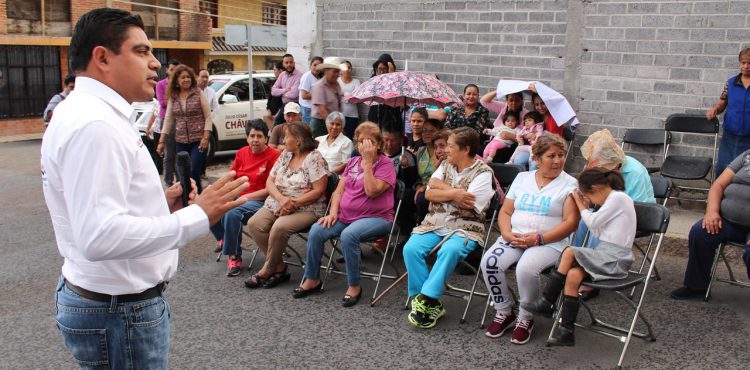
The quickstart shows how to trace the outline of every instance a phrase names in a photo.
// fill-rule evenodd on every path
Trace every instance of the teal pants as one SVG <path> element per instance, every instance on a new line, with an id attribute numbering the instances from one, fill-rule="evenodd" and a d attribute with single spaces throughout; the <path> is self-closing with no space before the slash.
<path id="1" fill-rule="evenodd" d="M 467 245 L 464 244 L 467 239 L 456 234 L 452 235 L 441 247 L 437 253 L 437 260 L 429 272 L 425 258 L 429 253 L 443 238 L 433 232 L 421 234 L 413 233 L 404 247 L 403 254 L 408 274 L 408 293 L 411 298 L 419 293 L 434 299 L 440 299 L 445 289 L 445 282 L 455 269 L 459 261 L 465 257 L 478 246 L 477 242 L 469 239 Z"/>

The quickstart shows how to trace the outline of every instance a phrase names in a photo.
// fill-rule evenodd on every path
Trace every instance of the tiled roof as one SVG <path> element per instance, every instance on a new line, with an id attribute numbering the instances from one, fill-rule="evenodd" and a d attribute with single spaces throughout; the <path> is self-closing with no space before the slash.
<path id="1" fill-rule="evenodd" d="M 221 36 L 212 36 L 212 51 L 223 52 L 246 52 L 247 49 L 246 46 L 232 45 L 228 45 L 225 41 L 225 37 Z M 287 50 L 282 47 L 252 46 L 252 52 L 283 52 Z"/>

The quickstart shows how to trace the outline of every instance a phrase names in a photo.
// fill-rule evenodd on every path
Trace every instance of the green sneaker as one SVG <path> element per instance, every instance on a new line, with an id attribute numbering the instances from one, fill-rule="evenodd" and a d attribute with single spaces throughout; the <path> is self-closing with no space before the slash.
<path id="1" fill-rule="evenodd" d="M 414 326 L 419 328 L 422 324 L 422 319 L 425 315 L 426 311 L 428 307 L 427 303 L 421 300 L 417 299 L 417 295 L 412 299 L 411 304 L 412 309 L 408 317 L 409 322 Z"/>
<path id="2" fill-rule="evenodd" d="M 408 319 L 413 326 L 424 329 L 432 328 L 436 326 L 437 320 L 445 314 L 445 310 L 441 301 L 436 305 L 431 305 L 424 300 L 418 299 L 419 295 L 412 300 L 412 311 L 409 315 Z"/>
<path id="3" fill-rule="evenodd" d="M 438 319 L 445 315 L 445 311 L 444 306 L 442 302 L 438 301 L 438 305 L 429 305 L 427 311 L 426 309 L 425 315 L 423 319 L 421 328 L 429 329 L 435 327 Z"/>

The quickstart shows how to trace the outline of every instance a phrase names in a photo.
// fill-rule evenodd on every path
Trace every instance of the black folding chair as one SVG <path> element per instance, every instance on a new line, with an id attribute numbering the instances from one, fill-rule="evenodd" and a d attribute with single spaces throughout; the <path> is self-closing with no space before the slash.
<path id="1" fill-rule="evenodd" d="M 673 114 L 668 117 L 665 125 L 664 146 L 664 160 L 660 170 L 663 177 L 681 180 L 704 180 L 708 182 L 709 188 L 715 179 L 715 170 L 714 165 L 716 157 L 718 143 L 719 121 L 715 119 L 710 121 L 700 114 Z M 713 136 L 713 154 L 712 158 L 670 154 L 671 140 L 670 132 L 678 132 L 696 135 Z M 710 189 L 687 186 L 675 186 L 675 188 L 690 190 L 708 191 Z M 697 199 L 675 197 L 671 196 L 666 199 L 696 200 Z"/>
<path id="2" fill-rule="evenodd" d="M 405 191 L 405 185 L 401 180 L 397 180 L 394 192 L 394 202 L 395 208 L 394 217 L 394 221 L 388 234 L 374 237 L 364 241 L 361 243 L 372 244 L 376 240 L 381 238 L 387 236 L 387 242 L 385 250 L 382 251 L 377 248 L 371 248 L 382 255 L 382 259 L 379 271 L 377 274 L 364 271 L 364 268 L 360 272 L 360 276 L 376 281 L 372 299 L 377 295 L 377 291 L 382 278 L 393 279 L 397 279 L 400 274 L 395 265 L 391 264 L 394 271 L 394 275 L 383 275 L 384 267 L 388 258 L 389 253 L 395 253 L 396 247 L 400 234 L 400 229 L 398 228 L 396 220 L 399 214 Z M 323 289 L 330 273 L 345 275 L 346 271 L 342 271 L 333 263 L 336 252 L 343 256 L 343 254 L 339 247 L 339 238 L 331 239 L 332 243 L 332 249 L 324 277 L 322 281 L 321 292 Z"/>
<path id="3" fill-rule="evenodd" d="M 636 336 L 651 341 L 656 341 L 652 326 L 641 310 L 648 288 L 655 265 L 670 218 L 669 209 L 659 204 L 635 202 L 635 207 L 637 218 L 637 230 L 644 233 L 660 234 L 652 258 L 652 262 L 646 274 L 629 271 L 627 278 L 619 279 L 604 280 L 595 282 L 591 281 L 584 281 L 581 285 L 604 291 L 613 291 L 633 309 L 634 313 L 628 328 L 619 327 L 596 318 L 588 303 L 582 300 L 581 305 L 587 313 L 590 319 L 590 323 L 585 325 L 577 322 L 576 326 L 617 339 L 624 343 L 617 366 L 621 367 L 632 336 Z M 641 291 L 635 301 L 623 292 L 628 289 L 641 287 Z M 647 333 L 635 332 L 635 326 L 639 318 L 646 325 Z M 559 323 L 560 319 L 560 311 L 558 310 L 555 315 L 554 323 L 550 331 L 550 338 Z"/>
<path id="4" fill-rule="evenodd" d="M 719 245 L 716 251 L 711 271 L 711 278 L 703 301 L 709 301 L 712 288 L 715 281 L 719 281 L 733 285 L 745 287 L 750 287 L 750 282 L 741 281 L 735 278 L 733 271 L 726 257 L 725 252 L 727 246 L 731 246 L 745 248 L 744 244 L 733 242 L 726 242 Z M 717 270 L 720 258 L 723 260 L 729 275 L 729 279 L 719 278 L 717 276 Z"/>
<path id="5" fill-rule="evenodd" d="M 651 175 L 650 178 L 652 183 L 654 195 L 656 199 L 662 199 L 662 205 L 666 206 L 666 202 L 671 192 L 672 184 L 671 180 L 663 177 Z M 636 239 L 645 237 L 649 237 L 649 241 L 645 250 L 638 243 L 634 242 L 634 246 L 640 251 L 643 256 L 640 266 L 637 272 L 641 273 L 645 267 L 646 262 L 651 263 L 649 256 L 651 249 L 652 249 L 655 236 L 654 234 L 638 230 L 636 233 Z M 661 280 L 661 278 L 657 268 L 654 266 L 654 274 L 652 277 L 657 280 Z M 635 290 L 635 288 L 631 292 L 631 297 Z"/>
<path id="6" fill-rule="evenodd" d="M 510 186 L 515 179 L 518 174 L 527 170 L 524 167 L 520 165 L 500 163 L 492 163 L 488 165 L 492 168 L 495 177 L 500 185 L 501 188 L 506 194 L 510 187 Z"/>
<path id="7" fill-rule="evenodd" d="M 620 147 L 625 150 L 625 144 L 628 144 L 631 149 L 635 146 L 640 146 L 650 148 L 650 150 L 662 150 L 664 145 L 665 129 L 628 129 L 625 133 Z M 649 173 L 660 172 L 660 167 L 646 167 Z M 668 140 L 671 140 L 671 133 L 667 132 Z"/>

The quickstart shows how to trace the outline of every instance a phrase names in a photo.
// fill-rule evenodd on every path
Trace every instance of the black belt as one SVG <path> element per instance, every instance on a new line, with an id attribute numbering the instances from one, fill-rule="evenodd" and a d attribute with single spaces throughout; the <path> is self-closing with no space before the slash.
<path id="1" fill-rule="evenodd" d="M 111 302 L 112 298 L 116 296 L 117 302 L 132 302 L 150 299 L 161 296 L 166 286 L 166 282 L 159 283 L 159 284 L 140 293 L 120 295 L 114 296 L 90 291 L 77 286 L 65 280 L 65 284 L 71 291 L 84 298 L 91 300 L 103 302 Z"/>

